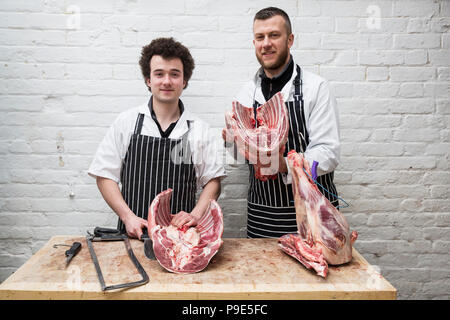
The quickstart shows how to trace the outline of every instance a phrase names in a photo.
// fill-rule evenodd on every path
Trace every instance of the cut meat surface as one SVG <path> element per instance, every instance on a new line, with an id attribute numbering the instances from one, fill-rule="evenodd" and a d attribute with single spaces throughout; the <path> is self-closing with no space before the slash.
<path id="1" fill-rule="evenodd" d="M 327 275 L 328 269 L 328 265 L 320 251 L 308 244 L 297 234 L 288 234 L 279 238 L 279 245 L 283 251 L 296 259 L 303 264 L 306 268 L 315 270 L 317 274 L 325 278 Z"/>
<path id="2" fill-rule="evenodd" d="M 239 153 L 255 166 L 255 177 L 261 180 L 275 179 L 279 170 L 278 157 L 279 153 L 283 153 L 288 137 L 289 123 L 286 106 L 283 100 L 282 94 L 279 92 L 268 101 L 256 109 L 256 120 L 253 107 L 246 107 L 236 101 L 232 102 L 233 107 L 231 112 L 226 113 L 225 118 L 227 134 L 236 144 Z M 257 121 L 258 127 L 254 128 Z"/>
<path id="3" fill-rule="evenodd" d="M 221 208 L 215 200 L 211 200 L 207 211 L 195 227 L 187 227 L 177 228 L 169 223 L 174 216 L 170 212 L 170 204 L 172 189 L 167 189 L 155 197 L 149 209 L 148 220 L 148 226 L 149 234 L 152 240 L 154 252 L 157 259 L 161 266 L 167 270 L 176 273 L 193 273 L 201 271 L 206 268 L 212 258 L 218 251 L 223 242 L 221 238 L 223 233 L 223 217 Z"/>
<path id="4" fill-rule="evenodd" d="M 319 276 L 326 277 L 328 270 L 328 264 L 333 265 L 339 265 L 351 261 L 352 257 L 352 244 L 356 240 L 358 235 L 356 231 L 350 232 L 348 224 L 345 218 L 329 201 L 319 190 L 315 183 L 309 178 L 312 176 L 308 161 L 302 155 L 293 150 L 288 153 L 288 162 L 293 178 L 293 189 L 295 205 L 298 234 L 291 234 L 285 235 L 279 238 L 278 242 L 281 249 L 301 262 L 305 267 L 314 269 Z"/>

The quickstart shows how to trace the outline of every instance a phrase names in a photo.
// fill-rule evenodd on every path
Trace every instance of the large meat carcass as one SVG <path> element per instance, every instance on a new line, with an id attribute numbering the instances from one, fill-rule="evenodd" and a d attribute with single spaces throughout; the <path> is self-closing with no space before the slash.
<path id="1" fill-rule="evenodd" d="M 208 209 L 196 226 L 178 228 L 170 224 L 174 215 L 171 214 L 170 207 L 172 189 L 167 189 L 156 196 L 152 202 L 148 214 L 148 225 L 149 235 L 153 243 L 153 249 L 156 257 L 161 266 L 167 270 L 176 273 L 193 273 L 201 271 L 207 266 L 212 258 L 218 251 L 223 242 L 222 240 L 223 228 L 223 217 L 221 208 L 215 200 L 211 200 Z"/>
<path id="2" fill-rule="evenodd" d="M 298 233 L 285 235 L 279 238 L 278 242 L 281 249 L 298 260 L 309 269 L 313 269 L 321 276 L 326 278 L 328 270 L 328 264 L 335 265 L 339 265 L 351 261 L 352 257 L 352 245 L 358 235 L 356 231 L 350 232 L 348 224 L 345 218 L 329 201 L 319 190 L 315 183 L 311 179 L 312 174 L 308 162 L 302 155 L 293 150 L 288 153 L 288 162 L 293 178 L 293 189 Z"/>
<path id="3" fill-rule="evenodd" d="M 283 100 L 282 94 L 279 92 L 268 101 L 256 109 L 256 116 L 253 107 L 247 107 L 236 101 L 232 102 L 232 111 L 225 114 L 226 127 L 228 138 L 236 143 L 237 149 L 242 156 L 255 166 L 255 177 L 261 180 L 275 179 L 279 170 L 278 159 L 279 161 L 279 154 L 284 152 L 289 130 L 289 121 L 287 113 L 287 109 Z"/>

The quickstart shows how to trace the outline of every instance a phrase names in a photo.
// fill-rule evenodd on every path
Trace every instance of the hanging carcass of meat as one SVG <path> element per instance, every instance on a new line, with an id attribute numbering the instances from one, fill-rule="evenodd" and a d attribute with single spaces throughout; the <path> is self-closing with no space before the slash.
<path id="1" fill-rule="evenodd" d="M 215 200 L 211 200 L 207 210 L 196 226 L 178 228 L 170 224 L 174 216 L 171 212 L 170 208 L 172 189 L 167 189 L 156 196 L 152 202 L 148 214 L 148 225 L 149 235 L 153 243 L 153 250 L 158 261 L 162 267 L 169 271 L 176 273 L 193 273 L 201 271 L 208 265 L 211 259 L 218 251 L 223 242 L 222 240 L 223 228 L 223 217 L 221 208 Z"/>
<path id="2" fill-rule="evenodd" d="M 285 235 L 279 238 L 278 243 L 281 249 L 298 260 L 309 269 L 313 269 L 321 276 L 326 278 L 328 270 L 328 264 L 333 265 L 339 265 L 351 261 L 352 257 L 352 246 L 358 235 L 356 231 L 350 232 L 348 224 L 345 218 L 329 201 L 319 190 L 317 186 L 312 180 L 312 175 L 308 161 L 302 155 L 293 150 L 288 153 L 288 164 L 293 177 L 293 189 L 298 233 Z"/>
<path id="3" fill-rule="evenodd" d="M 246 159 L 255 166 L 255 177 L 263 181 L 270 179 L 275 179 L 279 170 L 279 154 L 284 152 L 289 130 L 289 121 L 287 113 L 287 109 L 283 100 L 282 94 L 279 92 L 268 101 L 256 109 L 256 119 L 253 107 L 247 107 L 236 101 L 232 103 L 232 111 L 226 113 L 225 118 L 228 139 L 234 141 L 239 152 Z"/>

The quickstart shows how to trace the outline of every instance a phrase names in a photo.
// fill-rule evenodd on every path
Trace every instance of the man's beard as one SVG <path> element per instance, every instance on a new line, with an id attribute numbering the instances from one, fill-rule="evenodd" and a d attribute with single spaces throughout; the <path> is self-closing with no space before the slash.
<path id="1" fill-rule="evenodd" d="M 262 57 L 259 57 L 257 54 L 257 59 L 260 64 L 264 69 L 269 70 L 276 70 L 283 66 L 286 62 L 287 58 L 289 54 L 287 47 L 285 47 L 283 51 L 281 51 L 279 56 L 277 60 L 272 63 L 268 64 L 263 61 Z"/>

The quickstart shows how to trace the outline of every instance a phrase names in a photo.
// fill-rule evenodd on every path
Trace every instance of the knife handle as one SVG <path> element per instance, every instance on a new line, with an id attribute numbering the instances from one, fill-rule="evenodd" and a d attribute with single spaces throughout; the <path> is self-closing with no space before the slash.
<path id="1" fill-rule="evenodd" d="M 312 169 L 312 177 L 313 181 L 316 181 L 318 176 L 317 173 L 317 169 L 318 163 L 317 161 L 313 161 L 312 167 L 311 171 Z"/>
<path id="2" fill-rule="evenodd" d="M 74 256 L 80 251 L 81 247 L 81 243 L 79 242 L 74 242 L 71 247 L 70 249 L 65 252 L 65 256 L 69 256 L 70 255 Z"/>
<path id="3" fill-rule="evenodd" d="M 143 240 L 150 239 L 147 228 L 145 227 L 141 230 L 143 230 L 143 232 L 140 238 L 141 242 Z"/>

